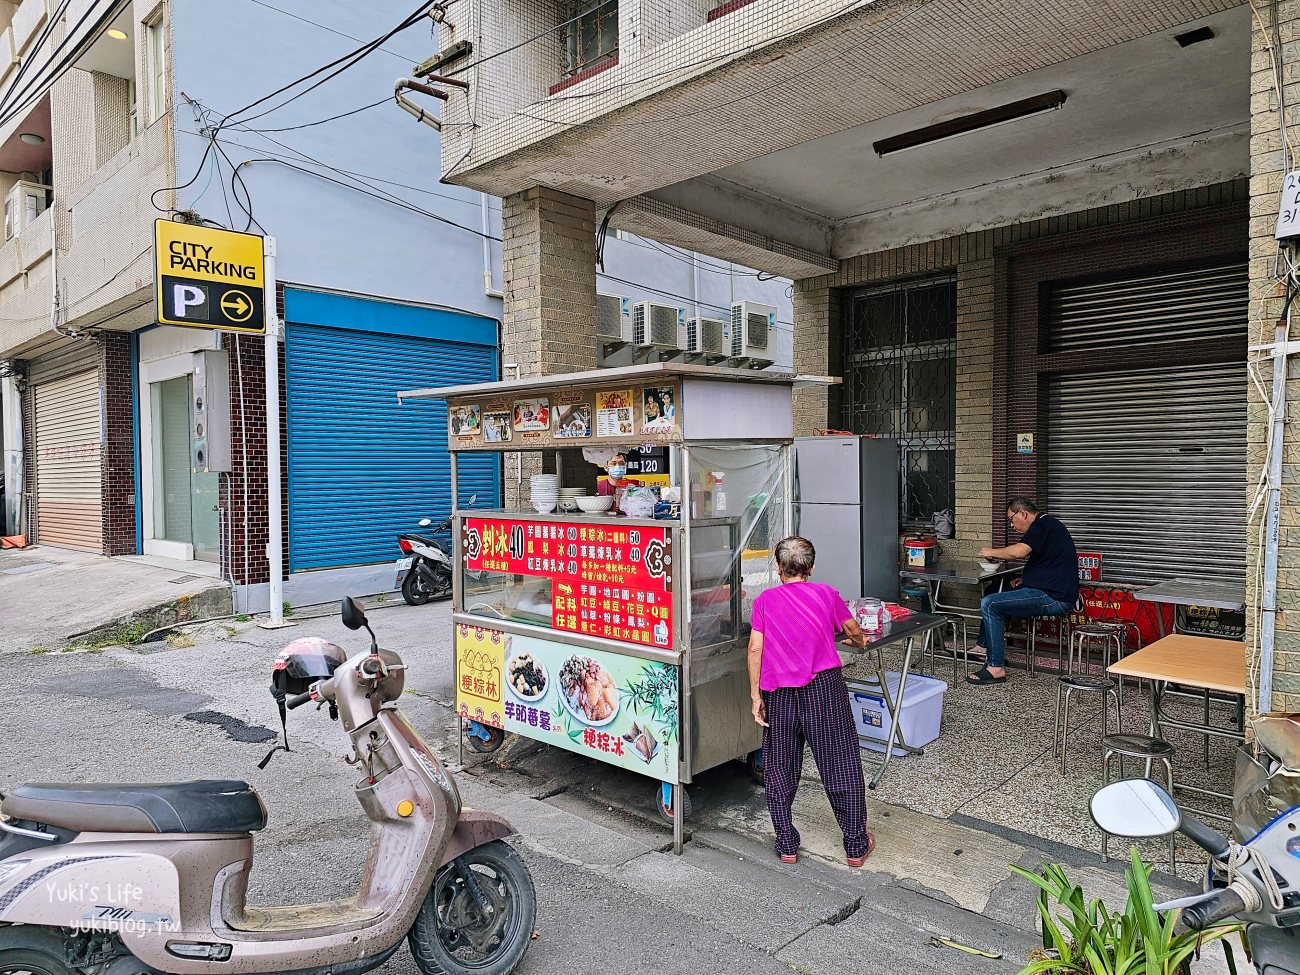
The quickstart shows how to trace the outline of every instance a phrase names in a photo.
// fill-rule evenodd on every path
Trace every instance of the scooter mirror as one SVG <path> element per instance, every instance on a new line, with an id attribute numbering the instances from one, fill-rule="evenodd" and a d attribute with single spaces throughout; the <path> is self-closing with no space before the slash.
<path id="1" fill-rule="evenodd" d="M 426 518 L 421 520 L 417 523 L 421 527 L 429 527 L 432 523 L 431 519 Z"/>
<path id="2" fill-rule="evenodd" d="M 344 625 L 351 630 L 361 629 L 367 625 L 367 621 L 363 607 L 350 597 L 343 597 L 341 604 L 341 618 Z"/>
<path id="3" fill-rule="evenodd" d="M 1095 793 L 1090 802 L 1090 813 L 1097 826 L 1108 834 L 1128 838 L 1153 838 L 1167 835 L 1177 830 L 1181 823 L 1181 813 L 1171 796 L 1160 785 L 1145 779 L 1131 779 L 1115 782 L 1105 786 Z"/>

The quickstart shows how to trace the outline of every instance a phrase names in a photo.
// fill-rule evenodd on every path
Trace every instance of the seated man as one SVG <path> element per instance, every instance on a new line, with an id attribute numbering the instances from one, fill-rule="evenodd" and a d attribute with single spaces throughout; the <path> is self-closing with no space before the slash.
<path id="1" fill-rule="evenodd" d="M 1076 547 L 1066 527 L 1057 518 L 1040 513 L 1036 505 L 1028 499 L 1016 496 L 1007 503 L 1007 517 L 1012 529 L 1023 537 L 1021 541 L 1002 548 L 983 547 L 980 551 L 980 558 L 1006 560 L 1027 559 L 1022 578 L 1009 590 L 986 595 L 981 602 L 981 628 L 975 652 L 986 653 L 986 665 L 968 677 L 969 683 L 980 685 L 1003 683 L 1006 679 L 1005 658 L 1005 624 L 1007 619 L 1066 615 L 1074 606 L 1078 597 L 1078 565 Z"/>

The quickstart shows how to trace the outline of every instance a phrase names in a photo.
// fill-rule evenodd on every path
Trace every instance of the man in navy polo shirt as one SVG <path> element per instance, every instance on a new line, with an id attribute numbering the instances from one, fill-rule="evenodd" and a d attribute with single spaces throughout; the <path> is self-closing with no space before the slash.
<path id="1" fill-rule="evenodd" d="M 980 558 L 995 560 L 1027 559 L 1021 580 L 1008 590 L 987 595 L 981 601 L 981 628 L 975 652 L 986 653 L 986 665 L 968 677 L 969 683 L 978 685 L 999 684 L 1005 682 L 1005 620 L 1065 615 L 1070 612 L 1078 598 L 1078 562 L 1076 548 L 1070 533 L 1058 519 L 1040 512 L 1034 502 L 1018 496 L 1007 503 L 1007 517 L 1012 530 L 1022 536 L 1021 541 L 1002 548 L 981 547 Z"/>

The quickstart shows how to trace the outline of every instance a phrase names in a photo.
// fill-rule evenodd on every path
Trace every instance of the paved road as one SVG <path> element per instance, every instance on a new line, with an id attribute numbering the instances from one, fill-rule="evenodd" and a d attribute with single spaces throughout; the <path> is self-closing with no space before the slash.
<path id="1" fill-rule="evenodd" d="M 794 867 L 781 866 L 771 854 L 761 797 L 738 764 L 710 775 L 696 789 L 698 818 L 683 857 L 668 853 L 669 834 L 639 813 L 648 803 L 646 780 L 559 752 L 523 745 L 460 773 L 467 803 L 505 813 L 521 832 L 515 840 L 533 871 L 539 897 L 538 935 L 521 970 L 526 973 L 772 973 L 1016 972 L 1034 942 L 1029 886 L 1007 878 L 1006 862 L 1036 865 L 1044 855 L 985 834 L 945 832 L 960 827 L 872 803 L 877 831 L 898 837 L 867 870 L 853 871 L 809 855 Z M 354 773 L 342 762 L 347 738 L 321 713 L 302 708 L 290 716 L 291 753 L 277 755 L 266 770 L 257 769 L 278 723 L 267 689 L 274 650 L 296 635 L 321 635 L 360 651 L 365 643 L 328 616 L 275 633 L 245 623 L 205 624 L 189 639 L 140 651 L 113 648 L 97 653 L 0 653 L 9 733 L 2 788 L 22 780 L 118 781 L 234 777 L 252 782 L 268 804 L 271 826 L 259 835 L 250 900 L 279 903 L 330 899 L 356 883 L 364 853 L 366 823 L 349 792 Z M 456 762 L 451 686 L 450 624 L 447 606 L 376 606 L 370 616 L 382 643 L 402 652 L 410 669 L 402 709 L 448 761 Z M 999 961 L 928 944 L 936 933 L 1005 955 Z M 404 949 L 383 970 L 413 975 L 417 969 Z M 1117 889 L 1115 873 L 1089 868 L 1095 881 Z"/>

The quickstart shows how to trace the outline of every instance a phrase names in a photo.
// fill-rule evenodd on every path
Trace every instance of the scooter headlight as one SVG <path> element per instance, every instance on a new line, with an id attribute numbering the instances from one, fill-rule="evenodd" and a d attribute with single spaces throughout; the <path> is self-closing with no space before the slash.
<path id="1" fill-rule="evenodd" d="M 13 860 L 0 863 L 0 884 L 3 884 L 27 867 L 31 861 L 25 860 Z"/>

